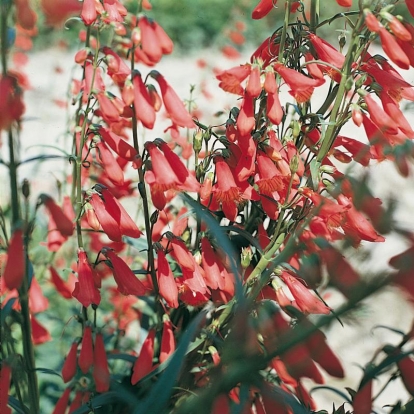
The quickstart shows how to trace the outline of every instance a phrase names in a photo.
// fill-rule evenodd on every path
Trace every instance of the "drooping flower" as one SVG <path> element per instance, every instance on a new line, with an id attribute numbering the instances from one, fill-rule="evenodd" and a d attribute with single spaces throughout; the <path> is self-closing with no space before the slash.
<path id="1" fill-rule="evenodd" d="M 248 79 L 246 88 L 246 92 L 249 96 L 253 98 L 257 98 L 260 94 L 262 90 L 260 76 L 260 69 L 259 67 L 255 65 L 254 67 L 253 65 Z"/>
<path id="2" fill-rule="evenodd" d="M 75 375 L 77 370 L 77 352 L 78 342 L 74 341 L 71 346 L 68 353 L 63 365 L 61 373 L 62 375 L 63 381 L 66 383 L 70 381 Z"/>
<path id="3" fill-rule="evenodd" d="M 26 256 L 24 248 L 23 239 L 23 230 L 18 228 L 14 231 L 10 240 L 9 245 L 7 252 L 7 260 L 3 275 L 5 284 L 9 290 L 18 289 L 21 287 L 25 275 L 26 263 Z"/>
<path id="4" fill-rule="evenodd" d="M 90 368 L 93 364 L 93 347 L 92 328 L 90 325 L 86 325 L 84 329 L 83 334 L 81 345 L 81 348 L 78 360 L 78 364 L 81 370 L 85 374 L 87 374 Z"/>
<path id="5" fill-rule="evenodd" d="M 171 54 L 173 50 L 174 46 L 172 40 L 164 30 L 156 21 L 152 21 L 152 26 L 155 33 L 157 37 L 163 54 Z"/>
<path id="6" fill-rule="evenodd" d="M 343 7 L 352 7 L 352 0 L 336 0 L 338 4 L 339 5 Z"/>
<path id="7" fill-rule="evenodd" d="M 287 68 L 282 64 L 277 62 L 272 66 L 279 74 L 288 85 L 291 89 L 289 92 L 300 104 L 309 100 L 315 88 L 316 87 L 321 85 L 326 81 L 323 79 L 313 79 L 306 76 L 293 69 Z"/>
<path id="8" fill-rule="evenodd" d="M 106 144 L 118 155 L 122 158 L 129 161 L 135 161 L 138 154 L 134 147 L 133 147 L 120 136 L 116 134 L 112 131 L 104 127 L 100 127 L 97 132 L 103 139 Z"/>
<path id="9" fill-rule="evenodd" d="M 139 355 L 135 361 L 132 370 L 131 384 L 134 385 L 140 381 L 144 376 L 151 372 L 153 364 L 154 351 L 155 329 L 151 329 L 148 334 L 143 344 Z"/>
<path id="10" fill-rule="evenodd" d="M 352 404 L 354 409 L 353 414 L 370 414 L 372 409 L 372 384 L 373 380 L 371 379 L 366 382 L 360 386 L 353 398 Z"/>
<path id="11" fill-rule="evenodd" d="M 236 122 L 239 133 L 243 136 L 249 136 L 255 126 L 254 107 L 254 99 L 246 93 L 243 98 L 238 116 Z"/>
<path id="12" fill-rule="evenodd" d="M 173 326 L 170 320 L 166 318 L 163 322 L 163 328 L 161 341 L 160 348 L 159 362 L 162 363 L 168 359 L 170 355 L 174 352 L 176 347 L 176 343 L 173 331 Z"/>
<path id="13" fill-rule="evenodd" d="M 10 366 L 3 360 L 0 370 L 0 412 L 6 414 L 12 414 L 11 408 L 7 406 L 8 404 L 8 395 L 10 386 L 11 376 L 12 371 Z"/>
<path id="14" fill-rule="evenodd" d="M 145 295 L 146 290 L 143 284 L 132 271 L 128 265 L 109 248 L 103 248 L 101 252 L 110 262 L 114 277 L 118 287 L 119 292 L 124 295 L 132 295 L 141 296 Z"/>
<path id="15" fill-rule="evenodd" d="M 195 125 L 193 121 L 191 116 L 184 106 L 183 102 L 181 100 L 173 89 L 167 82 L 163 76 L 159 72 L 152 70 L 150 74 L 158 83 L 160 87 L 163 101 L 166 110 L 172 122 L 176 125 L 182 127 L 191 128 L 195 128 Z"/>
<path id="16" fill-rule="evenodd" d="M 78 249 L 78 280 L 75 285 L 72 295 L 74 297 L 85 307 L 92 305 L 92 304 L 98 306 L 101 299 L 100 292 L 96 284 L 97 277 L 94 274 L 95 271 L 92 268 L 88 260 L 87 253 L 82 249 Z"/>
<path id="17" fill-rule="evenodd" d="M 51 340 L 51 336 L 49 332 L 38 320 L 33 313 L 30 317 L 32 333 L 32 340 L 35 345 L 39 345 L 49 341 Z"/>
<path id="18" fill-rule="evenodd" d="M 62 295 L 65 299 L 69 299 L 72 298 L 72 293 L 68 286 L 67 285 L 61 278 L 58 273 L 53 266 L 49 266 L 49 269 L 52 283 L 54 284 L 58 293 Z"/>
<path id="19" fill-rule="evenodd" d="M 93 379 L 94 377 L 96 391 L 99 393 L 103 393 L 109 390 L 110 382 L 110 375 L 103 337 L 102 333 L 98 332 L 95 338 L 94 354 L 93 363 Z"/>
<path id="20" fill-rule="evenodd" d="M 106 56 L 106 60 L 108 67 L 108 74 L 113 80 L 117 85 L 123 85 L 126 79 L 127 79 L 131 72 L 130 68 L 126 64 L 120 56 L 109 47 L 105 46 L 102 51 Z"/>
<path id="21" fill-rule="evenodd" d="M 64 391 L 58 400 L 56 404 L 52 413 L 53 414 L 65 414 L 69 403 L 70 394 L 73 388 L 69 387 L 64 390 Z"/>
<path id="22" fill-rule="evenodd" d="M 56 229 L 64 236 L 72 236 L 74 229 L 74 223 L 66 216 L 61 207 L 58 206 L 52 198 L 45 194 L 40 194 L 39 199 L 45 206 L 52 217 L 56 225 Z"/>
<path id="23" fill-rule="evenodd" d="M 89 26 L 90 25 L 96 21 L 97 17 L 97 13 L 95 5 L 95 0 L 84 0 L 82 5 L 82 9 L 81 14 L 80 16 L 85 25 Z"/>
<path id="24" fill-rule="evenodd" d="M 255 19 L 260 19 L 266 16 L 273 8 L 276 4 L 277 0 L 260 0 L 252 12 L 252 18 Z"/>
<path id="25" fill-rule="evenodd" d="M 71 16 L 80 14 L 82 9 L 82 4 L 77 0 L 41 0 L 40 5 L 43 12 L 46 17 L 46 24 L 53 26 L 60 26 Z"/>
<path id="26" fill-rule="evenodd" d="M 174 278 L 174 276 L 165 255 L 164 251 L 160 249 L 157 254 L 157 278 L 159 290 L 160 295 L 164 298 L 168 305 L 173 308 L 178 308 L 178 288 Z"/>
<path id="27" fill-rule="evenodd" d="M 321 300 L 312 294 L 308 288 L 306 288 L 302 282 L 287 272 L 283 272 L 281 277 L 288 287 L 294 298 L 300 310 L 306 314 L 330 314 L 330 308 L 325 305 Z"/>
<path id="28" fill-rule="evenodd" d="M 94 187 L 99 193 L 93 193 L 90 199 L 92 205 L 100 223 L 103 229 L 109 238 L 114 241 L 122 242 L 122 235 L 134 238 L 141 237 L 142 233 L 121 204 L 111 193 L 105 186 L 98 184 Z"/>
<path id="29" fill-rule="evenodd" d="M 22 97 L 23 93 L 21 88 L 18 84 L 18 80 L 10 74 L 5 76 L 0 76 L 0 95 L 3 97 L 0 101 L 0 130 L 8 130 L 14 121 L 19 121 L 25 111 L 25 106 Z"/>
<path id="30" fill-rule="evenodd" d="M 389 33 L 385 27 L 380 27 L 379 32 L 381 43 L 384 51 L 391 60 L 398 66 L 402 69 L 409 69 L 410 65 L 410 62 L 407 56 L 398 43 L 392 34 Z"/>
<path id="31" fill-rule="evenodd" d="M 116 160 L 112 153 L 106 145 L 104 141 L 101 141 L 95 144 L 96 152 L 96 158 L 98 162 L 106 173 L 108 177 L 115 185 L 120 186 L 124 185 L 124 173 L 122 169 Z"/>

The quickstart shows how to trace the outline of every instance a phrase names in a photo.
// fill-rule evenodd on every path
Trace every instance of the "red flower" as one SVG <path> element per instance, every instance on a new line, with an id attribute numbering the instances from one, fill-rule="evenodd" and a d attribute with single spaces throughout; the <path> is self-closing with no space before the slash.
<path id="1" fill-rule="evenodd" d="M 11 408 L 7 407 L 8 403 L 8 394 L 10 386 L 11 374 L 11 367 L 3 360 L 0 370 L 0 412 L 6 414 L 11 414 L 12 412 Z"/>
<path id="2" fill-rule="evenodd" d="M 95 193 L 91 196 L 90 202 L 103 229 L 109 238 L 114 241 L 122 242 L 122 235 L 134 238 L 141 237 L 142 233 L 123 207 L 105 186 L 98 184 L 93 188 L 100 193 L 99 194 Z"/>
<path id="3" fill-rule="evenodd" d="M 338 4 L 339 5 L 343 7 L 352 7 L 352 0 L 336 0 Z"/>
<path id="4" fill-rule="evenodd" d="M 213 187 L 213 195 L 215 199 L 221 206 L 226 217 L 231 221 L 235 221 L 238 213 L 238 206 L 243 200 L 243 195 L 240 189 L 236 183 L 232 173 L 228 165 L 223 158 L 218 156 L 214 159 L 216 171 L 216 183 Z"/>
<path id="5" fill-rule="evenodd" d="M 81 370 L 85 374 L 87 374 L 90 368 L 93 364 L 93 348 L 92 329 L 90 325 L 86 325 L 84 329 L 83 334 L 80 353 L 79 355 L 78 364 Z"/>
<path id="6" fill-rule="evenodd" d="M 144 285 L 142 283 L 132 271 L 126 263 L 120 258 L 110 249 L 105 247 L 101 251 L 104 256 L 110 261 L 114 277 L 118 287 L 119 292 L 124 295 L 132 295 L 141 296 L 145 295 L 146 290 Z"/>
<path id="7" fill-rule="evenodd" d="M 123 20 L 123 16 L 126 16 L 127 12 L 127 11 L 123 5 L 117 0 L 103 0 L 103 2 L 104 8 L 108 15 L 108 21 L 111 22 L 118 22 L 122 23 L 124 19 Z"/>
<path id="8" fill-rule="evenodd" d="M 0 129 L 8 130 L 14 121 L 19 121 L 25 110 L 25 107 L 22 98 L 22 91 L 18 84 L 17 79 L 11 75 L 4 76 L 0 76 L 0 95 L 2 98 L 0 101 Z"/>
<path id="9" fill-rule="evenodd" d="M 262 90 L 260 76 L 260 68 L 257 66 L 253 66 L 250 73 L 248 81 L 247 80 L 246 92 L 249 96 L 253 98 L 257 98 L 260 94 Z"/>
<path id="10" fill-rule="evenodd" d="M 85 307 L 87 307 L 93 304 L 97 306 L 99 305 L 101 298 L 99 290 L 96 285 L 96 281 L 97 277 L 93 274 L 95 273 L 90 264 L 86 252 L 82 249 L 78 249 L 78 280 L 75 285 L 72 295 L 74 297 Z"/>
<path id="11" fill-rule="evenodd" d="M 136 117 L 139 121 L 141 121 L 145 128 L 152 129 L 154 125 L 156 116 L 155 111 L 153 106 L 147 89 L 145 85 L 142 80 L 140 73 L 136 70 L 133 75 L 134 97 L 134 106 Z"/>
<path id="12" fill-rule="evenodd" d="M 410 62 L 407 56 L 394 37 L 394 36 L 389 33 L 386 28 L 380 26 L 379 32 L 381 43 L 384 51 L 391 60 L 398 66 L 402 69 L 409 69 L 410 65 Z"/>
<path id="13" fill-rule="evenodd" d="M 46 24 L 53 26 L 59 26 L 63 24 L 70 16 L 75 15 L 79 15 L 82 9 L 82 4 L 77 0 L 41 0 L 40 6 L 43 12 L 46 17 Z"/>
<path id="14" fill-rule="evenodd" d="M 161 60 L 163 53 L 161 45 L 158 37 L 151 22 L 144 16 L 139 19 L 138 23 L 138 27 L 141 33 L 141 47 L 143 52 L 153 63 L 157 63 Z"/>
<path id="15" fill-rule="evenodd" d="M 173 331 L 173 327 L 171 321 L 167 319 L 163 321 L 163 328 L 161 341 L 160 348 L 159 362 L 162 363 L 168 359 L 171 354 L 175 351 L 176 345 L 175 339 Z"/>
<path id="16" fill-rule="evenodd" d="M 103 393 L 109 390 L 110 382 L 110 375 L 107 358 L 102 333 L 97 333 L 95 339 L 94 353 L 93 366 L 93 376 L 95 383 L 96 391 L 99 393 Z"/>
<path id="17" fill-rule="evenodd" d="M 61 396 L 58 400 L 52 413 L 53 414 L 65 414 L 68 406 L 69 404 L 69 399 L 72 388 L 68 387 L 64 391 Z"/>
<path id="18" fill-rule="evenodd" d="M 37 20 L 37 16 L 30 6 L 29 0 L 15 0 L 16 12 L 16 18 L 17 22 L 22 28 L 26 30 L 30 30 L 34 28 Z"/>
<path id="19" fill-rule="evenodd" d="M 153 364 L 154 351 L 155 329 L 149 331 L 148 335 L 143 344 L 139 355 L 135 361 L 132 370 L 131 384 L 134 385 L 140 381 L 144 377 L 151 372 Z"/>
<path id="20" fill-rule="evenodd" d="M 372 379 L 361 386 L 353 398 L 353 402 L 352 402 L 354 410 L 353 413 L 356 414 L 370 414 L 372 407 Z"/>
<path id="21" fill-rule="evenodd" d="M 112 78 L 115 83 L 119 85 L 123 85 L 125 81 L 128 77 L 130 75 L 131 71 L 128 65 L 124 62 L 122 58 L 110 48 L 105 46 L 102 51 L 106 56 L 106 60 L 108 67 L 108 75 Z"/>
<path id="22" fill-rule="evenodd" d="M 124 185 L 124 173 L 122 169 L 116 160 L 114 156 L 107 146 L 106 146 L 105 142 L 102 141 L 95 144 L 97 159 L 102 168 L 106 173 L 108 177 L 115 185 L 120 186 Z"/>
<path id="23" fill-rule="evenodd" d="M 97 131 L 106 144 L 118 155 L 122 158 L 129 161 L 136 161 L 136 160 L 138 154 L 134 147 L 129 144 L 121 137 L 108 129 L 104 127 L 100 127 Z"/>
<path id="24" fill-rule="evenodd" d="M 272 66 L 279 74 L 288 85 L 291 89 L 289 92 L 300 104 L 309 100 L 313 92 L 315 87 L 322 85 L 326 81 L 323 79 L 313 79 L 306 76 L 293 69 L 289 69 L 280 63 L 276 63 Z"/>
<path id="25" fill-rule="evenodd" d="M 163 54 L 171 54 L 173 50 L 174 46 L 172 41 L 171 39 L 164 30 L 156 21 L 152 21 L 152 26 L 158 39 L 161 49 Z"/>
<path id="26" fill-rule="evenodd" d="M 30 318 L 31 319 L 32 339 L 32 340 L 35 345 L 39 345 L 51 340 L 51 336 L 49 332 L 43 325 L 39 323 L 36 317 L 35 317 L 33 313 Z"/>
<path id="27" fill-rule="evenodd" d="M 63 365 L 61 374 L 62 374 L 63 381 L 66 383 L 72 379 L 75 376 L 77 368 L 77 352 L 78 342 L 76 341 L 74 342 L 73 342 L 70 348 L 66 358 Z"/>
<path id="28" fill-rule="evenodd" d="M 406 389 L 410 394 L 412 396 L 414 396 L 414 360 L 408 356 L 404 358 L 397 361 L 397 365 L 399 369 L 400 373 L 401 379 Z"/>
<path id="29" fill-rule="evenodd" d="M 370 115 L 371 120 L 380 128 L 382 132 L 385 132 L 393 135 L 398 133 L 398 128 L 400 127 L 396 123 L 379 105 L 372 97 L 369 93 L 364 98 L 367 105 L 368 111 Z"/>
<path id="30" fill-rule="evenodd" d="M 7 260 L 3 275 L 5 284 L 9 290 L 18 289 L 21 287 L 25 275 L 26 261 L 26 255 L 24 250 L 23 239 L 23 233 L 22 229 L 16 229 L 13 233 L 9 243 L 7 254 Z"/>
<path id="31" fill-rule="evenodd" d="M 405 0 L 406 5 L 408 10 L 413 17 L 414 17 L 414 0 Z"/>
<path id="32" fill-rule="evenodd" d="M 74 224 L 65 214 L 61 208 L 55 202 L 52 198 L 45 194 L 41 194 L 39 197 L 40 201 L 44 204 L 54 221 L 56 225 L 56 229 L 64 236 L 72 236 L 74 228 Z"/>
<path id="33" fill-rule="evenodd" d="M 252 18 L 255 19 L 260 19 L 266 16 L 273 8 L 276 4 L 278 0 L 260 0 L 252 12 Z"/>
<path id="34" fill-rule="evenodd" d="M 165 300 L 170 307 L 174 308 L 178 308 L 178 290 L 173 273 L 172 272 L 163 250 L 159 250 L 157 254 L 157 277 L 159 289 L 159 293 Z"/>
<path id="35" fill-rule="evenodd" d="M 183 103 L 173 89 L 167 82 L 163 76 L 157 71 L 151 71 L 150 74 L 158 83 L 160 87 L 163 101 L 166 110 L 173 123 L 178 126 L 190 128 L 195 128 L 195 125 L 193 121 L 191 116 L 185 108 Z"/>
<path id="36" fill-rule="evenodd" d="M 85 25 L 89 26 L 90 25 L 95 21 L 97 17 L 97 13 L 95 5 L 95 0 L 84 0 L 83 2 L 81 14 L 80 16 Z"/>
<path id="37" fill-rule="evenodd" d="M 297 305 L 302 312 L 306 314 L 329 314 L 330 310 L 320 299 L 313 295 L 307 287 L 298 279 L 287 272 L 283 272 L 281 277 L 288 287 L 295 300 Z"/>

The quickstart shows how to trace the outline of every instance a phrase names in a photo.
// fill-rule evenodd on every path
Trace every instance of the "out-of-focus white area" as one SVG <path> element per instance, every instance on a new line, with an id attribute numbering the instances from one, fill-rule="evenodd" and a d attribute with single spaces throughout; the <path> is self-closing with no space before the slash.
<path id="1" fill-rule="evenodd" d="M 67 129 L 67 116 L 65 110 L 55 102 L 68 100 L 67 93 L 74 64 L 72 53 L 58 49 L 50 49 L 33 54 L 24 70 L 33 88 L 25 93 L 26 111 L 22 132 L 20 156 L 22 160 L 40 154 L 51 154 L 62 155 L 59 149 L 71 152 L 71 138 L 64 135 Z M 365 365 L 377 350 L 386 343 L 398 344 L 402 337 L 384 329 L 371 330 L 375 325 L 387 325 L 407 332 L 414 318 L 414 307 L 408 303 L 401 292 L 396 289 L 389 289 L 370 298 L 355 315 L 354 324 L 346 323 L 343 328 L 338 322 L 327 331 L 328 340 L 343 362 L 347 376 L 343 381 L 327 379 L 328 385 L 344 390 L 346 386 L 356 389 L 362 374 L 360 367 Z M 220 123 L 212 116 L 215 112 L 235 106 L 237 97 L 223 92 L 218 87 L 218 82 L 211 70 L 199 69 L 195 57 L 177 57 L 165 57 L 156 68 L 185 100 L 189 97 L 190 85 L 196 85 L 193 96 L 200 112 L 200 121 L 206 124 Z M 394 198 L 397 202 L 396 219 L 401 227 L 414 231 L 414 170 L 407 179 L 401 177 L 391 163 L 385 162 L 371 167 L 370 176 L 374 195 L 386 199 Z M 19 180 L 26 178 L 30 181 L 33 195 L 45 192 L 53 195 L 57 194 L 56 180 L 63 181 L 67 160 L 59 159 L 38 163 L 34 162 L 23 165 L 19 171 Z M 405 244 L 395 236 L 389 236 L 386 242 L 369 247 L 373 256 L 358 265 L 360 269 L 369 273 L 386 270 L 389 258 L 405 249 Z M 374 404 L 378 413 L 390 411 L 381 407 L 385 404 L 395 403 L 398 399 L 407 400 L 407 394 L 399 381 L 394 381 Z M 234 66 L 245 61 L 229 61 L 213 50 L 198 54 L 211 66 L 224 69 Z M 332 402 L 341 403 L 342 399 L 328 390 L 319 390 L 313 394 L 321 409 L 332 410 Z M 0 192 L 2 199 L 8 194 L 8 178 L 5 167 L 0 165 Z M 344 135 L 365 140 L 365 130 L 354 127 L 344 130 Z M 145 139 L 151 140 L 163 135 L 162 128 L 155 131 L 146 131 Z M 206 91 L 213 95 L 210 99 L 203 95 L 198 86 L 204 82 Z M 405 79 L 414 84 L 414 72 L 404 72 Z M 7 160 L 6 141 L 3 135 L 2 157 Z M 315 99 L 322 102 L 325 97 L 321 92 Z M 144 78 L 150 69 L 140 68 Z M 414 125 L 414 113 L 408 115 Z M 375 386 L 377 392 L 380 388 L 379 381 Z M 221 123 L 225 120 L 225 116 L 220 118 Z M 285 98 L 292 99 L 287 93 Z"/>

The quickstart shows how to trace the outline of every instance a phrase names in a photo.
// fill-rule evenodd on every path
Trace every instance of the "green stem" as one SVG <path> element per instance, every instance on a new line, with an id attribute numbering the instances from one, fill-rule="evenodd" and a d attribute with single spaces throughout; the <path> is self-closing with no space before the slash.
<path id="1" fill-rule="evenodd" d="M 157 296 L 159 291 L 158 283 L 155 270 L 154 257 L 154 252 L 152 246 L 152 228 L 150 220 L 150 216 L 148 195 L 145 183 L 143 166 L 141 165 L 138 169 L 138 175 L 139 181 L 138 188 L 142 198 L 144 214 L 145 231 L 148 245 L 148 257 L 149 269 L 154 290 Z M 138 125 L 135 113 L 135 107 L 133 107 L 132 125 L 133 139 L 133 145 L 138 154 L 140 153 L 138 134 Z M 131 81 L 133 76 L 134 64 L 134 48 L 131 51 Z"/>
<path id="2" fill-rule="evenodd" d="M 320 1 L 318 0 L 311 0 L 311 7 L 310 16 L 311 20 L 310 21 L 310 30 L 311 32 L 316 34 L 316 29 L 319 21 L 320 5 Z"/>
<path id="3" fill-rule="evenodd" d="M 352 34 L 352 42 L 346 56 L 345 62 L 342 71 L 342 76 L 335 102 L 330 115 L 329 124 L 322 142 L 322 144 L 317 156 L 317 161 L 321 162 L 328 153 L 337 135 L 338 129 L 338 125 L 341 125 L 341 117 L 339 116 L 342 100 L 346 97 L 347 89 L 347 82 L 351 74 L 352 65 L 356 58 L 355 54 L 355 50 L 359 42 L 358 32 L 364 20 L 361 16 Z"/>
<path id="4" fill-rule="evenodd" d="M 291 0 L 286 0 L 285 5 L 285 10 L 284 21 L 282 29 L 278 56 L 278 60 L 279 62 L 283 62 L 283 57 L 285 49 L 285 46 L 287 34 L 287 30 L 289 26 Z"/>

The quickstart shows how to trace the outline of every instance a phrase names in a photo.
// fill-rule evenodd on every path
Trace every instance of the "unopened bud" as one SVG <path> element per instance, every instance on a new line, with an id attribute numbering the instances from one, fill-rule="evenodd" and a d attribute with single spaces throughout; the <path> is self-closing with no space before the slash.
<path id="1" fill-rule="evenodd" d="M 156 209 L 152 214 L 150 218 L 150 223 L 153 225 L 158 221 L 159 213 L 158 209 L 157 211 Z"/>
<path id="2" fill-rule="evenodd" d="M 293 120 L 292 123 L 292 134 L 294 139 L 295 139 L 299 136 L 300 132 L 300 125 L 298 121 L 297 120 Z"/>
<path id="3" fill-rule="evenodd" d="M 30 196 L 30 184 L 28 180 L 26 179 L 23 180 L 22 189 L 22 193 L 23 195 L 27 200 Z"/>
<path id="4" fill-rule="evenodd" d="M 358 90 L 359 89 L 364 85 L 367 80 L 367 75 L 368 74 L 364 73 L 355 81 L 355 86 Z"/>
<path id="5" fill-rule="evenodd" d="M 297 172 L 299 165 L 299 158 L 297 154 L 295 154 L 290 161 L 290 170 L 292 174 L 295 174 Z"/>
<path id="6" fill-rule="evenodd" d="M 244 248 L 242 248 L 241 257 L 241 265 L 243 269 L 245 269 L 250 265 L 253 255 L 252 250 L 250 246 Z"/>
<path id="7" fill-rule="evenodd" d="M 352 76 L 350 76 L 347 80 L 345 84 L 345 89 L 348 91 L 352 89 L 354 85 L 354 81 Z"/>
<path id="8" fill-rule="evenodd" d="M 201 151 L 203 142 L 203 137 L 204 133 L 200 130 L 193 134 L 193 148 L 196 154 L 197 154 Z"/>

